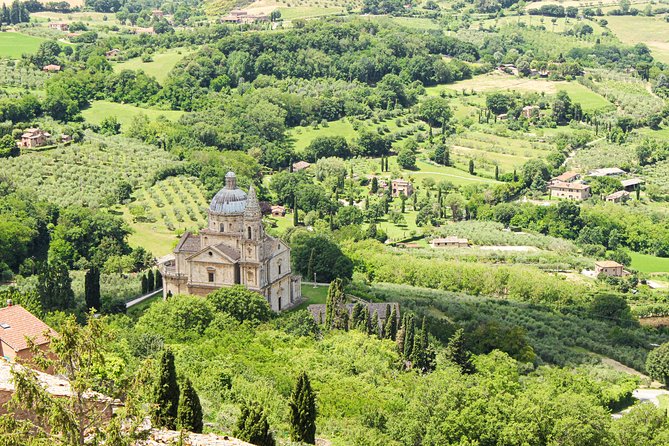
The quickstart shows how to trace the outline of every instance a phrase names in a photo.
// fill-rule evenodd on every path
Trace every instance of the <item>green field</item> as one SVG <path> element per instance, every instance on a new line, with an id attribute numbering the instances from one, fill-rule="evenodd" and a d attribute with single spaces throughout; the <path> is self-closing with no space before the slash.
<path id="1" fill-rule="evenodd" d="M 633 252 L 629 252 L 632 259 L 631 267 L 641 272 L 646 273 L 669 272 L 669 258 L 663 258 L 655 256 Z"/>
<path id="2" fill-rule="evenodd" d="M 85 120 L 93 124 L 100 124 L 105 117 L 111 116 L 115 116 L 121 125 L 121 131 L 125 130 L 136 116 L 142 114 L 146 115 L 149 119 L 154 120 L 160 116 L 163 116 L 173 121 L 177 120 L 183 115 L 183 111 L 170 111 L 142 108 L 127 104 L 123 104 L 106 101 L 93 101 L 88 109 L 83 109 L 82 114 Z"/>
<path id="3" fill-rule="evenodd" d="M 193 50 L 182 48 L 174 48 L 161 53 L 152 54 L 153 62 L 142 62 L 141 58 L 134 58 L 114 65 L 114 70 L 118 72 L 125 69 L 130 70 L 143 70 L 147 75 L 155 77 L 158 82 L 164 82 L 168 74 L 176 65 L 180 61 L 185 57 L 193 52 Z"/>
<path id="4" fill-rule="evenodd" d="M 669 23 L 665 21 L 663 16 L 654 17 L 636 16 L 607 16 L 608 26 L 621 41 L 628 44 L 644 43 L 650 48 L 653 55 L 658 60 L 665 63 L 669 63 Z"/>
<path id="5" fill-rule="evenodd" d="M 551 18 L 539 16 L 525 15 L 523 16 L 512 16 L 496 18 L 483 21 L 484 28 L 500 27 L 508 25 L 516 25 L 519 23 L 523 23 L 528 26 L 544 26 L 546 30 L 561 33 L 570 29 L 576 24 L 581 22 L 574 19 L 566 18 L 557 18 L 554 25 Z M 593 28 L 595 34 L 600 34 L 605 30 L 595 21 L 584 21 Z M 479 22 L 473 22 L 470 29 L 479 29 Z M 536 3 L 532 1 L 528 9 L 537 8 Z"/>
<path id="6" fill-rule="evenodd" d="M 41 42 L 45 41 L 46 39 L 13 32 L 0 32 L 0 57 L 18 59 L 23 54 L 33 53 L 37 51 Z"/>
<path id="7" fill-rule="evenodd" d="M 281 16 L 284 20 L 290 20 L 310 18 L 344 13 L 347 11 L 342 7 L 330 7 L 308 6 L 303 7 L 289 8 L 279 8 Z"/>
<path id="8" fill-rule="evenodd" d="M 308 282 L 308 279 L 304 278 L 303 279 L 301 287 L 302 297 L 306 300 L 300 304 L 292 309 L 290 311 L 306 309 L 308 305 L 317 304 L 325 304 L 328 290 L 328 286 L 315 286 L 311 283 Z"/>

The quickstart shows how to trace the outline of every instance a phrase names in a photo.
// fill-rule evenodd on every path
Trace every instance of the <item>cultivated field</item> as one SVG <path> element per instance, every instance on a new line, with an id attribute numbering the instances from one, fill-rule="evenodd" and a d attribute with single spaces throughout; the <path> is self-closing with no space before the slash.
<path id="1" fill-rule="evenodd" d="M 15 32 L 0 32 L 0 57 L 16 59 L 20 58 L 22 54 L 28 54 L 36 52 L 39 46 L 45 39 L 38 37 L 31 36 Z"/>
<path id="2" fill-rule="evenodd" d="M 669 273 L 669 258 L 664 258 L 640 253 L 630 252 L 630 255 L 632 260 L 631 267 L 641 272 L 648 273 L 653 273 L 664 272 Z"/>
<path id="3" fill-rule="evenodd" d="M 157 256 L 168 254 L 174 247 L 179 235 L 187 230 L 196 231 L 206 225 L 206 210 L 208 206 L 201 183 L 196 178 L 180 176 L 160 181 L 150 188 L 137 190 L 133 195 L 134 201 L 120 209 L 133 231 L 129 239 L 130 245 L 143 247 Z"/>
<path id="4" fill-rule="evenodd" d="M 178 120 L 183 113 L 182 111 L 160 110 L 137 107 L 129 104 L 123 104 L 106 101 L 94 101 L 88 108 L 82 111 L 82 115 L 87 121 L 93 124 L 100 124 L 104 118 L 111 116 L 115 116 L 121 125 L 121 131 L 126 130 L 136 116 L 142 114 L 146 115 L 149 119 L 154 120 L 160 116 L 163 116 L 174 121 Z"/>
<path id="5" fill-rule="evenodd" d="M 606 30 L 595 21 L 587 20 L 582 21 L 572 18 L 559 18 L 553 23 L 550 17 L 523 15 L 525 16 L 513 16 L 503 17 L 472 23 L 471 29 L 479 29 L 481 22 L 484 28 L 488 29 L 492 27 L 499 27 L 509 25 L 513 26 L 522 23 L 528 26 L 544 26 L 546 30 L 561 33 L 571 29 L 576 23 L 585 23 L 592 27 L 595 34 L 600 34 Z M 537 3 L 533 2 L 529 4 L 531 8 L 536 8 Z"/>
<path id="6" fill-rule="evenodd" d="M 110 25 L 119 24 L 115 17 L 115 13 L 102 13 L 90 11 L 82 12 L 63 13 L 44 11 L 40 12 L 31 13 L 31 21 L 42 22 L 46 22 L 50 21 L 55 22 L 83 22 L 89 24 Z M 74 0 L 75 3 L 81 0 Z"/>
<path id="7" fill-rule="evenodd" d="M 118 72 L 125 69 L 130 70 L 140 70 L 151 76 L 155 77 L 157 81 L 162 83 L 167 77 L 168 74 L 176 65 L 180 61 L 185 57 L 193 52 L 193 50 L 182 48 L 174 48 L 161 53 L 152 54 L 153 62 L 142 62 L 141 58 L 134 58 L 114 65 L 114 70 Z"/>

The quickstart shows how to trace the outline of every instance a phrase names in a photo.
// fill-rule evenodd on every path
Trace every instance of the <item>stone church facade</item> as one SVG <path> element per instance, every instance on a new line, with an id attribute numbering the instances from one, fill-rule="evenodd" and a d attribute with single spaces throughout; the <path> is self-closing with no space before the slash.
<path id="1" fill-rule="evenodd" d="M 289 308 L 301 300 L 301 278 L 291 274 L 290 248 L 282 241 L 266 234 L 263 227 L 261 209 L 252 185 L 247 194 L 237 187 L 235 173 L 227 172 L 225 187 L 218 192 L 211 202 L 208 213 L 208 226 L 197 235 L 188 232 L 184 233 L 172 254 L 159 260 L 159 266 L 163 279 L 163 295 L 191 294 L 204 296 L 218 289 L 240 284 L 264 296 L 274 311 L 280 311 Z"/>

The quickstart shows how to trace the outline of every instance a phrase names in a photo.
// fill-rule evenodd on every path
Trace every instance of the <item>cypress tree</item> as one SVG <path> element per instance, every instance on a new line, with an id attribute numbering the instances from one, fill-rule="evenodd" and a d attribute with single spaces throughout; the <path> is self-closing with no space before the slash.
<path id="1" fill-rule="evenodd" d="M 354 306 L 352 311 L 350 328 L 357 329 L 361 329 L 364 306 L 361 302 L 357 302 Z"/>
<path id="2" fill-rule="evenodd" d="M 377 193 L 378 189 L 378 181 L 377 177 L 373 177 L 371 181 L 371 191 L 373 194 Z"/>
<path id="3" fill-rule="evenodd" d="M 179 403 L 179 388 L 174 363 L 174 356 L 171 350 L 167 349 L 162 352 L 158 361 L 157 380 L 154 386 L 152 398 L 153 409 L 151 418 L 153 426 L 159 428 L 164 427 L 173 430 L 176 428 L 176 421 Z"/>
<path id="4" fill-rule="evenodd" d="M 148 292 L 150 292 L 154 290 L 154 287 L 155 283 L 153 270 L 150 269 L 147 274 L 147 284 Z"/>
<path id="5" fill-rule="evenodd" d="M 386 310 L 385 334 L 388 339 L 395 340 L 398 332 L 397 321 L 397 315 L 395 306 L 394 305 L 391 312 L 389 309 L 389 304 Z"/>
<path id="6" fill-rule="evenodd" d="M 384 158 L 382 155 L 381 160 L 381 172 L 384 172 L 384 166 L 385 166 L 384 162 Z"/>
<path id="7" fill-rule="evenodd" d="M 389 170 L 389 160 L 387 156 L 385 159 L 385 169 L 387 173 Z"/>
<path id="8" fill-rule="evenodd" d="M 158 270 L 156 270 L 155 275 L 155 283 L 154 288 L 155 290 L 160 289 L 163 287 L 162 279 L 162 275 L 160 271 Z"/>
<path id="9" fill-rule="evenodd" d="M 345 297 L 343 289 L 343 284 L 342 279 L 338 278 L 332 281 L 328 289 L 328 293 L 326 301 L 326 328 L 331 329 L 348 329 L 348 312 L 345 305 Z"/>
<path id="10" fill-rule="evenodd" d="M 262 408 L 259 404 L 254 402 L 242 405 L 240 417 L 238 418 L 236 428 L 233 434 L 239 439 L 253 444 L 259 446 L 275 446 L 275 441 L 269 428 L 269 424 L 266 416 Z"/>
<path id="11" fill-rule="evenodd" d="M 415 332 L 415 324 L 414 319 L 412 315 L 407 315 L 405 324 L 406 326 L 403 355 L 405 360 L 411 360 L 414 344 Z"/>
<path id="12" fill-rule="evenodd" d="M 499 166 L 496 165 L 495 168 L 495 180 L 499 180 Z"/>
<path id="13" fill-rule="evenodd" d="M 360 327 L 363 332 L 369 335 L 373 334 L 372 333 L 372 327 L 371 318 L 369 310 L 369 308 L 366 304 L 363 309 L 361 327 Z"/>
<path id="14" fill-rule="evenodd" d="M 446 348 L 445 355 L 447 359 L 457 365 L 463 374 L 472 374 L 475 370 L 472 362 L 471 361 L 471 354 L 466 348 L 464 342 L 464 330 L 459 328 L 449 340 Z"/>
<path id="15" fill-rule="evenodd" d="M 148 291 L 148 283 L 146 274 L 142 274 L 141 279 L 141 286 L 142 294 L 146 294 Z"/>
<path id="16" fill-rule="evenodd" d="M 293 196 L 293 224 L 296 228 L 298 226 L 299 222 L 299 217 L 298 213 L 297 200 L 296 196 Z"/>
<path id="17" fill-rule="evenodd" d="M 468 171 L 469 169 L 469 171 L 470 176 L 475 174 L 474 166 L 474 162 L 471 158 L 469 161 Z"/>
<path id="18" fill-rule="evenodd" d="M 290 437 L 293 442 L 301 442 L 309 444 L 315 444 L 316 423 L 315 425 L 317 411 L 316 413 L 315 395 L 311 387 L 309 379 L 306 373 L 302 372 L 299 376 L 289 402 L 290 412 Z"/>
<path id="19" fill-rule="evenodd" d="M 379 311 L 375 310 L 372 316 L 370 325 L 370 329 L 371 333 L 369 334 L 373 334 L 378 337 L 382 337 L 383 335 L 379 333 L 379 317 L 378 312 Z"/>
<path id="20" fill-rule="evenodd" d="M 97 267 L 93 266 L 85 274 L 85 300 L 87 309 L 94 308 L 97 310 L 101 310 L 100 283 L 100 272 Z"/>
<path id="21" fill-rule="evenodd" d="M 403 354 L 404 350 L 404 346 L 406 331 L 406 317 L 402 322 L 396 334 L 396 341 L 399 353 Z"/>
<path id="22" fill-rule="evenodd" d="M 190 380 L 186 377 L 181 386 L 181 391 L 177 415 L 177 429 L 197 433 L 201 433 L 203 428 L 203 419 L 202 409 L 199 398 Z"/>

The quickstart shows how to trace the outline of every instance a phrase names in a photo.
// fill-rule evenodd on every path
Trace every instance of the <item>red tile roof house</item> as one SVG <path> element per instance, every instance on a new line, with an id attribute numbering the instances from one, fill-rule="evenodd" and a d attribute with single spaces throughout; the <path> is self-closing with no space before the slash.
<path id="1" fill-rule="evenodd" d="M 0 354 L 6 361 L 15 362 L 17 358 L 22 360 L 26 360 L 32 358 L 32 352 L 29 347 L 28 339 L 30 339 L 42 350 L 47 350 L 49 346 L 50 341 L 46 334 L 49 333 L 53 336 L 57 334 L 55 331 L 20 305 L 12 305 L 11 302 L 8 306 L 0 309 Z"/>

